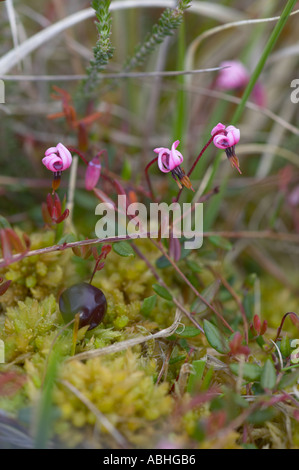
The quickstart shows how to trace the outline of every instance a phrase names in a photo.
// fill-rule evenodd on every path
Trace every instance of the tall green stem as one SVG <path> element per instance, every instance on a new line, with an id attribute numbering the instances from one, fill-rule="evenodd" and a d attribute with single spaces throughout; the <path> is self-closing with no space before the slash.
<path id="1" fill-rule="evenodd" d="M 234 125 L 239 122 L 247 102 L 256 83 L 264 67 L 267 60 L 283 29 L 289 16 L 297 1 L 298 0 L 288 0 L 288 1 L 278 21 L 271 34 L 258 63 L 244 92 L 241 100 L 233 116 L 230 124 Z M 227 175 L 222 182 L 219 194 L 212 199 L 210 203 L 208 216 L 205 220 L 205 229 L 207 230 L 212 224 L 218 214 L 222 198 L 227 187 L 228 179 Z M 219 154 L 216 159 L 210 181 L 211 182 L 219 166 L 221 159 L 221 154 Z"/>

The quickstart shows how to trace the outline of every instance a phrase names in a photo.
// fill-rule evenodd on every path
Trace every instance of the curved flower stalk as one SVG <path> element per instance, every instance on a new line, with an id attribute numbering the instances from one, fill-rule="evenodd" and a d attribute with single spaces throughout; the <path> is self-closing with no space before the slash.
<path id="1" fill-rule="evenodd" d="M 59 187 L 61 178 L 62 171 L 66 170 L 71 166 L 72 160 L 72 156 L 69 150 L 60 142 L 56 147 L 51 147 L 47 149 L 45 153 L 45 157 L 42 159 L 42 163 L 46 166 L 47 169 L 53 172 L 53 180 L 52 187 L 54 192 Z"/>
<path id="2" fill-rule="evenodd" d="M 173 177 L 180 189 L 182 189 L 182 185 L 191 190 L 194 191 L 190 180 L 181 166 L 184 158 L 182 154 L 176 149 L 181 141 L 177 140 L 172 145 L 171 149 L 165 148 L 163 147 L 154 149 L 154 152 L 158 154 L 158 166 L 160 170 L 165 173 L 171 172 L 172 177 Z"/>
<path id="3" fill-rule="evenodd" d="M 239 165 L 239 161 L 235 153 L 235 145 L 239 142 L 240 138 L 240 130 L 234 126 L 230 126 L 226 127 L 221 123 L 219 123 L 212 129 L 211 134 L 213 138 L 213 142 L 216 147 L 220 149 L 224 149 L 232 167 L 235 167 L 241 175 L 241 171 Z"/>

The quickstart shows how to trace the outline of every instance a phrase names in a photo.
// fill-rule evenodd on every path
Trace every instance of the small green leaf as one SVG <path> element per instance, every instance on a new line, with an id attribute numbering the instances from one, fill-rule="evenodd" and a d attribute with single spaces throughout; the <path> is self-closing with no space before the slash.
<path id="1" fill-rule="evenodd" d="M 62 236 L 57 243 L 58 244 L 71 243 L 77 241 L 77 240 L 76 236 L 72 233 L 70 233 Z"/>
<path id="2" fill-rule="evenodd" d="M 113 251 L 119 255 L 123 257 L 126 257 L 135 256 L 135 253 L 133 249 L 130 244 L 130 243 L 124 241 L 120 241 L 122 242 L 113 243 Z"/>
<path id="3" fill-rule="evenodd" d="M 178 362 L 180 362 L 186 359 L 186 355 L 177 355 L 179 356 L 175 356 L 175 357 L 170 359 L 169 362 L 170 365 L 174 364 Z"/>
<path id="4" fill-rule="evenodd" d="M 299 371 L 292 371 L 294 372 L 286 373 L 284 374 L 280 381 L 278 385 L 278 389 L 285 389 L 292 386 L 296 384 L 298 379 L 299 379 Z"/>
<path id="5" fill-rule="evenodd" d="M 233 373 L 238 376 L 241 374 L 244 379 L 251 382 L 258 380 L 260 378 L 262 370 L 258 365 L 250 363 L 245 363 L 241 364 L 235 363 L 234 364 L 230 364 L 230 368 Z"/>
<path id="6" fill-rule="evenodd" d="M 0 229 L 11 228 L 11 226 L 9 222 L 2 216 L 0 216 Z"/>
<path id="7" fill-rule="evenodd" d="M 271 390 L 275 387 L 276 381 L 276 373 L 275 368 L 271 360 L 269 358 L 265 363 L 261 373 L 261 376 L 260 383 L 263 389 L 267 389 Z"/>
<path id="8" fill-rule="evenodd" d="M 187 258 L 186 262 L 187 266 L 191 269 L 191 271 L 195 273 L 199 273 L 203 271 L 203 267 L 199 264 L 196 262 L 192 260 L 188 260 Z"/>
<path id="9" fill-rule="evenodd" d="M 185 326 L 184 330 L 180 332 L 176 332 L 180 337 L 187 338 L 191 338 L 199 335 L 201 332 L 199 329 L 193 326 Z"/>
<path id="10" fill-rule="evenodd" d="M 162 269 L 166 268 L 167 267 L 171 266 L 171 264 L 169 260 L 163 255 L 157 259 L 155 263 L 157 268 Z"/>
<path id="11" fill-rule="evenodd" d="M 203 323 L 204 330 L 207 340 L 212 347 L 218 352 L 223 353 L 223 354 L 229 352 L 228 341 L 223 335 L 218 328 L 207 320 L 204 320 L 204 325 Z"/>
<path id="12" fill-rule="evenodd" d="M 208 302 L 211 303 L 213 300 L 215 296 L 218 291 L 220 284 L 220 280 L 213 281 L 214 282 L 201 292 L 201 296 Z M 207 306 L 200 298 L 196 298 L 194 302 L 192 303 L 191 308 L 192 312 L 198 314 L 202 313 L 209 308 Z"/>
<path id="13" fill-rule="evenodd" d="M 195 387 L 196 383 L 197 383 L 202 379 L 206 364 L 206 361 L 202 360 L 193 360 L 192 365 L 194 373 L 190 374 L 187 386 L 187 392 L 192 393 Z"/>
<path id="14" fill-rule="evenodd" d="M 283 356 L 285 357 L 289 357 L 291 353 L 290 339 L 286 336 L 284 336 L 281 341 L 280 344 L 280 350 Z"/>
<path id="15" fill-rule="evenodd" d="M 233 246 L 232 245 L 228 240 L 222 237 L 217 235 L 213 235 L 213 236 L 208 237 L 210 242 L 215 246 L 219 248 L 221 248 L 228 251 L 232 249 Z"/>
<path id="16" fill-rule="evenodd" d="M 208 389 L 211 382 L 214 371 L 213 367 L 212 367 L 208 369 L 204 377 L 202 382 L 201 387 L 202 390 L 206 390 Z"/>
<path id="17" fill-rule="evenodd" d="M 172 301 L 172 296 L 168 291 L 167 289 L 162 286 L 158 284 L 153 284 L 153 289 L 156 293 L 158 295 L 163 298 L 167 300 Z"/>
<path id="18" fill-rule="evenodd" d="M 259 424 L 263 424 L 267 421 L 271 421 L 274 417 L 276 414 L 276 410 L 272 408 L 266 408 L 268 409 L 259 410 L 255 411 L 245 420 L 249 422 L 249 423 L 258 425 Z"/>
<path id="19" fill-rule="evenodd" d="M 141 312 L 144 316 L 148 316 L 154 308 L 156 304 L 157 298 L 156 294 L 152 296 L 148 297 L 143 300 L 143 303 L 141 307 Z"/>

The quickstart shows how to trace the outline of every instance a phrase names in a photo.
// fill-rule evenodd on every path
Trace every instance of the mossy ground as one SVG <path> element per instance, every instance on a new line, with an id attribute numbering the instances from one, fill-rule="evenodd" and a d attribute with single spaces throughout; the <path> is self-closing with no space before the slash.
<path id="1" fill-rule="evenodd" d="M 24 410 L 29 410 L 29 428 L 34 443 L 34 423 L 37 405 L 40 401 L 53 351 L 59 347 L 55 385 L 51 393 L 52 419 L 50 438 L 59 446 L 75 447 L 88 446 L 103 448 L 113 448 L 119 446 L 113 433 L 107 429 L 94 410 L 106 417 L 115 431 L 121 435 L 125 442 L 134 447 L 151 448 L 167 445 L 180 447 L 205 448 L 216 446 L 227 448 L 242 448 L 242 428 L 228 430 L 221 441 L 209 438 L 221 423 L 223 427 L 243 413 L 249 404 L 241 398 L 248 392 L 228 370 L 229 357 L 216 353 L 202 334 L 179 334 L 157 340 L 151 340 L 121 351 L 82 361 L 73 356 L 73 326 L 65 328 L 59 311 L 58 300 L 60 292 L 72 282 L 80 280 L 80 275 L 76 269 L 76 260 L 70 251 L 25 259 L 4 270 L 5 277 L 13 280 L 11 287 L 1 299 L 0 338 L 5 344 L 5 364 L 1 365 L 0 386 L 0 408 L 18 421 Z M 152 295 L 155 278 L 144 262 L 137 257 L 124 258 L 111 251 L 101 272 L 96 273 L 92 283 L 106 294 L 108 305 L 107 312 L 101 324 L 90 332 L 86 327 L 79 329 L 75 353 L 94 351 L 131 338 L 156 332 L 171 325 L 174 320 L 175 310 L 173 303 L 157 296 L 157 303 L 148 315 L 144 316 L 141 310 L 143 299 Z M 290 417 L 290 409 L 283 408 L 252 427 L 250 436 L 256 446 L 279 448 L 298 447 L 298 426 Z M 220 289 L 217 304 L 230 319 L 236 310 L 234 300 Z M 148 258 L 154 265 L 160 254 L 148 240 L 138 242 L 139 248 L 146 251 Z M 180 281 L 170 268 L 165 268 L 168 284 L 175 293 L 179 293 Z M 32 235 L 36 249 L 45 246 L 53 235 L 46 233 Z M 197 361 L 206 361 L 201 378 L 191 382 Z M 263 363 L 263 355 L 257 346 L 253 346 L 251 352 L 254 362 Z M 211 282 L 210 271 L 203 269 L 200 275 L 201 282 Z M 188 319 L 182 318 L 180 331 L 193 326 Z M 274 328 L 277 323 L 268 304 L 270 327 Z M 87 400 L 91 407 L 82 402 L 80 394 Z M 186 298 L 185 307 L 190 307 L 191 299 Z M 28 278 L 34 279 L 33 287 L 28 284 Z M 78 394 L 72 392 L 66 385 L 74 387 Z M 267 287 L 262 294 L 267 299 Z M 282 433 L 281 429 L 287 429 L 287 434 Z"/>

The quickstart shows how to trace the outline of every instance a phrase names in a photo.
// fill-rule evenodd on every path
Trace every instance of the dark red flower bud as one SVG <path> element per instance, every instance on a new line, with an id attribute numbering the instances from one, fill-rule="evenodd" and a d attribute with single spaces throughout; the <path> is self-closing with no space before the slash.
<path id="1" fill-rule="evenodd" d="M 248 356 L 250 354 L 250 350 L 248 346 L 246 346 L 242 345 L 242 335 L 238 332 L 236 332 L 233 337 L 233 338 L 229 343 L 230 354 L 233 355 L 242 354 L 246 356 Z"/>

